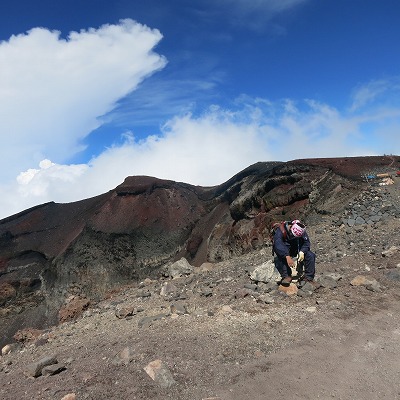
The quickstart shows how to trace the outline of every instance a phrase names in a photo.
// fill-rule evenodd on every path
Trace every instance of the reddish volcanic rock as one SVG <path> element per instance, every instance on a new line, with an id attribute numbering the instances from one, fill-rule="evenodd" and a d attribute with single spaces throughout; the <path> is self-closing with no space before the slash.
<path id="1" fill-rule="evenodd" d="M 75 319 L 79 316 L 89 307 L 90 303 L 89 299 L 81 298 L 72 298 L 64 305 L 60 309 L 58 315 L 60 322 L 64 322 L 69 321 Z"/>
<path id="2" fill-rule="evenodd" d="M 289 162 L 296 165 L 299 164 L 303 164 L 317 166 L 332 170 L 336 174 L 341 175 L 347 178 L 358 180 L 363 180 L 365 176 L 383 171 L 391 170 L 394 171 L 399 168 L 400 156 L 384 155 L 386 156 L 376 156 L 354 157 L 332 158 L 299 159 Z"/>
<path id="3" fill-rule="evenodd" d="M 191 186 L 170 181 L 147 177 L 128 177 L 124 183 L 116 188 L 114 192 L 89 221 L 89 226 L 96 231 L 119 233 L 129 233 L 137 229 L 159 232 L 174 232 L 191 229 L 193 225 L 205 212 L 204 206 Z"/>

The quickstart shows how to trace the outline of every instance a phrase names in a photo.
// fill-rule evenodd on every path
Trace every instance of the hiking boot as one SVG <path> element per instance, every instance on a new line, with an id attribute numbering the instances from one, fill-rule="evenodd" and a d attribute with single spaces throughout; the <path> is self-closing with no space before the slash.
<path id="1" fill-rule="evenodd" d="M 292 277 L 290 276 L 286 276 L 288 277 L 283 278 L 281 282 L 281 285 L 284 286 L 288 287 L 290 284 L 292 280 Z"/>

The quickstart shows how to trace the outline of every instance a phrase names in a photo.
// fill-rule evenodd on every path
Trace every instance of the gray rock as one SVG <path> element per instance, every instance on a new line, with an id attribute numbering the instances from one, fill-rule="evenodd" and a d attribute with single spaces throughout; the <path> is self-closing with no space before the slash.
<path id="1" fill-rule="evenodd" d="M 355 224 L 356 220 L 352 218 L 348 218 L 350 219 L 347 219 L 347 224 L 349 227 L 353 227 Z"/>
<path id="2" fill-rule="evenodd" d="M 381 257 L 391 257 L 400 253 L 400 248 L 397 246 L 391 246 L 389 249 L 382 251 L 381 255 L 383 256 Z"/>
<path id="3" fill-rule="evenodd" d="M 269 293 L 277 289 L 277 283 L 275 282 L 263 283 L 265 282 L 258 282 L 257 287 L 258 285 L 258 292 L 265 293 Z"/>
<path id="4" fill-rule="evenodd" d="M 213 290 L 208 287 L 203 287 L 200 291 L 200 295 L 205 297 L 209 297 L 213 295 Z"/>
<path id="5" fill-rule="evenodd" d="M 6 345 L 1 349 L 1 353 L 3 356 L 10 353 L 15 351 L 21 348 L 21 345 L 17 343 L 11 343 Z"/>
<path id="6" fill-rule="evenodd" d="M 386 278 L 392 281 L 400 282 L 400 270 L 396 269 L 393 270 L 392 270 L 387 273 L 386 274 Z"/>
<path id="7" fill-rule="evenodd" d="M 244 288 L 254 291 L 257 291 L 258 289 L 258 285 L 256 284 L 250 283 L 246 283 L 245 285 L 244 283 Z"/>
<path id="8" fill-rule="evenodd" d="M 318 284 L 314 286 L 312 283 L 308 282 L 301 281 L 301 287 L 302 291 L 309 292 L 313 292 L 321 285 L 319 282 L 315 282 Z"/>
<path id="9" fill-rule="evenodd" d="M 133 306 L 127 306 L 129 307 L 124 307 L 118 308 L 115 310 L 115 314 L 117 318 L 121 319 L 129 317 L 135 315 L 135 307 Z"/>
<path id="10" fill-rule="evenodd" d="M 313 291 L 305 290 L 302 289 L 304 288 L 300 288 L 297 293 L 297 296 L 304 298 L 302 297 L 309 297 L 313 295 Z"/>
<path id="11" fill-rule="evenodd" d="M 55 375 L 61 372 L 66 370 L 66 366 L 64 364 L 60 364 L 56 363 L 58 364 L 54 364 L 46 366 L 42 369 L 42 375 L 45 376 Z"/>
<path id="12" fill-rule="evenodd" d="M 381 285 L 375 280 L 373 280 L 370 284 L 366 285 L 366 289 L 373 292 L 381 292 L 382 290 Z"/>
<path id="13" fill-rule="evenodd" d="M 343 303 L 338 300 L 331 300 L 328 304 L 328 308 L 332 310 L 344 310 L 346 307 Z"/>
<path id="14" fill-rule="evenodd" d="M 151 293 L 150 291 L 146 289 L 147 290 L 139 290 L 137 293 L 137 297 L 145 298 L 147 297 L 151 297 Z"/>
<path id="15" fill-rule="evenodd" d="M 355 225 L 360 225 L 365 224 L 366 220 L 365 222 L 365 219 L 360 216 L 358 216 L 355 221 Z"/>
<path id="16" fill-rule="evenodd" d="M 42 374 L 42 371 L 44 367 L 58 363 L 57 358 L 56 356 L 47 356 L 40 360 L 27 366 L 24 371 L 25 375 L 36 378 Z"/>
<path id="17" fill-rule="evenodd" d="M 253 281 L 266 283 L 273 282 L 280 280 L 280 275 L 278 271 L 276 270 L 274 262 L 272 260 L 268 260 L 268 261 L 258 266 L 254 269 L 250 275 L 250 279 Z"/>
<path id="18" fill-rule="evenodd" d="M 185 305 L 181 303 L 178 302 L 171 304 L 170 309 L 171 313 L 181 315 L 188 314 L 188 313 L 186 305 Z"/>
<path id="19" fill-rule="evenodd" d="M 168 275 L 169 276 L 173 278 L 189 275 L 193 272 L 193 268 L 186 259 L 182 257 L 182 258 L 171 265 L 167 267 L 167 271 Z"/>
<path id="20" fill-rule="evenodd" d="M 138 326 L 140 328 L 145 326 L 149 326 L 155 321 L 160 320 L 169 316 L 169 314 L 158 314 L 153 316 L 143 317 L 140 321 L 139 319 Z"/>
<path id="21" fill-rule="evenodd" d="M 269 294 L 262 294 L 257 297 L 257 302 L 262 303 L 269 304 L 273 304 L 275 301 L 273 297 Z"/>
<path id="22" fill-rule="evenodd" d="M 373 215 L 369 218 L 372 220 L 370 221 L 377 222 L 381 220 L 381 216 L 379 215 Z"/>
<path id="23" fill-rule="evenodd" d="M 120 351 L 114 358 L 112 361 L 113 366 L 114 365 L 128 365 L 134 358 L 134 353 L 133 349 L 129 347 L 126 347 Z"/>
<path id="24" fill-rule="evenodd" d="M 337 282 L 343 278 L 343 275 L 340 274 L 336 272 L 328 272 L 323 275 L 330 278 L 331 278 Z"/>
<path id="25" fill-rule="evenodd" d="M 318 280 L 319 284 L 323 287 L 326 288 L 333 289 L 337 287 L 337 280 L 330 276 L 321 276 Z"/>
<path id="26" fill-rule="evenodd" d="M 382 219 L 380 219 L 384 222 L 390 220 L 391 218 L 390 214 L 386 213 L 385 212 L 382 216 Z"/>
<path id="27" fill-rule="evenodd" d="M 341 251 L 336 251 L 334 254 L 334 255 L 336 258 L 340 258 L 344 257 L 345 253 Z"/>
<path id="28" fill-rule="evenodd" d="M 178 292 L 178 288 L 171 282 L 166 282 L 162 285 L 160 293 L 161 296 L 167 296 L 176 294 Z"/>
<path id="29" fill-rule="evenodd" d="M 177 383 L 173 378 L 171 373 L 166 366 L 161 360 L 156 360 L 149 363 L 144 369 L 149 376 L 162 388 L 168 388 Z"/>

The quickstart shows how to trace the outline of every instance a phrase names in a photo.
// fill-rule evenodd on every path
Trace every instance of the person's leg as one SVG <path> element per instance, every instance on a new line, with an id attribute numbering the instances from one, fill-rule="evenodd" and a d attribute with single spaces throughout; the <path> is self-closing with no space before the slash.
<path id="1" fill-rule="evenodd" d="M 315 258 L 316 258 L 315 254 L 311 251 L 307 251 L 304 255 L 305 274 L 305 278 L 308 280 L 314 280 L 315 274 Z"/>
<path id="2" fill-rule="evenodd" d="M 289 276 L 291 276 L 291 271 L 290 267 L 288 267 L 286 260 L 286 258 L 281 258 L 277 256 L 274 259 L 275 264 L 276 268 L 280 274 L 282 278 L 283 279 Z"/>

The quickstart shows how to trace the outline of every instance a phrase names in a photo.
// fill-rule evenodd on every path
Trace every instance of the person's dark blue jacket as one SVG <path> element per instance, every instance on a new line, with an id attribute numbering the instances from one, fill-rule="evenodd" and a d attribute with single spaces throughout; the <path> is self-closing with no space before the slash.
<path id="1" fill-rule="evenodd" d="M 310 241 L 308 236 L 306 232 L 299 238 L 293 236 L 288 230 L 285 225 L 286 235 L 285 239 L 281 229 L 276 229 L 274 236 L 274 244 L 273 248 L 274 252 L 278 257 L 282 258 L 290 255 L 293 257 L 297 255 L 299 251 L 303 251 L 305 253 L 310 250 Z"/>

